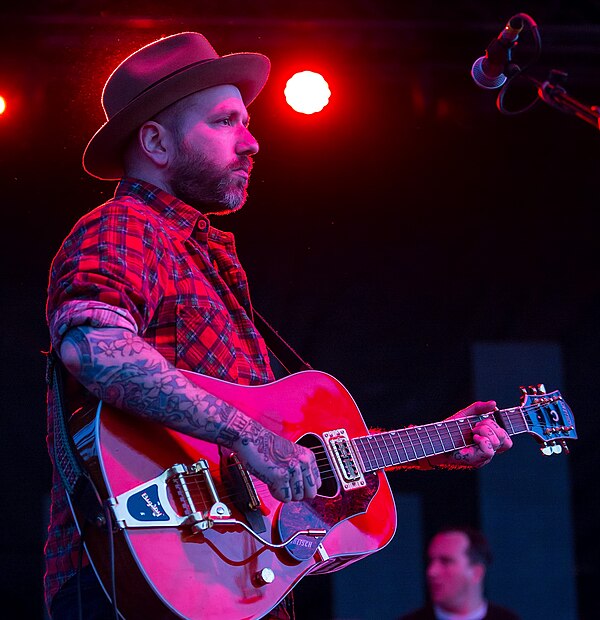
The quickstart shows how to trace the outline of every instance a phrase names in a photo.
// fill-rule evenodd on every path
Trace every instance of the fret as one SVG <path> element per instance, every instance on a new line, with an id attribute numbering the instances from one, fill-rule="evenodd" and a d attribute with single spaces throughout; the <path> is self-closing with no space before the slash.
<path id="1" fill-rule="evenodd" d="M 510 426 L 510 430 L 507 428 L 506 430 L 510 433 L 508 434 L 514 435 L 516 431 L 511 419 L 510 416 L 511 411 L 514 411 L 514 409 L 509 409 L 504 413 L 507 415 L 503 415 L 501 416 L 503 423 L 504 421 L 505 426 Z"/>
<path id="2" fill-rule="evenodd" d="M 391 456 L 389 449 L 387 445 L 386 440 L 387 433 L 382 433 L 382 434 L 374 436 L 375 442 L 378 447 L 382 457 L 384 465 L 387 467 L 395 464 Z"/>
<path id="3" fill-rule="evenodd" d="M 359 437 L 350 440 L 356 454 L 358 458 L 360 469 L 364 472 L 371 471 L 370 464 L 371 463 L 367 463 L 366 455 L 363 449 L 364 437 Z"/>
<path id="4" fill-rule="evenodd" d="M 412 427 L 410 431 L 416 437 L 419 442 L 422 453 L 423 452 L 422 456 L 426 456 L 426 452 L 423 443 L 419 434 L 418 427 Z"/>
<path id="5" fill-rule="evenodd" d="M 371 471 L 377 469 L 377 466 L 372 465 L 375 460 L 376 463 L 375 454 L 371 446 L 368 441 L 368 437 L 364 437 L 358 438 L 354 440 L 355 445 L 360 446 L 361 457 L 365 466 L 365 471 Z"/>
<path id="6" fill-rule="evenodd" d="M 369 451 L 372 460 L 371 469 L 379 469 L 379 463 L 378 459 L 377 454 L 373 446 L 370 435 L 365 438 L 365 443 Z"/>
<path id="7" fill-rule="evenodd" d="M 403 451 L 403 457 L 399 452 L 399 462 L 404 463 L 413 460 L 409 455 L 409 454 L 404 443 L 403 438 L 404 431 L 400 430 L 401 431 L 394 431 L 393 434 L 395 435 L 394 439 L 394 443 L 398 452 L 398 446 Z"/>
<path id="8" fill-rule="evenodd" d="M 462 441 L 462 448 L 472 443 L 472 431 L 473 427 L 476 423 L 480 421 L 480 417 L 473 417 L 465 419 L 459 421 L 459 428 L 461 429 Z"/>
<path id="9" fill-rule="evenodd" d="M 445 451 L 443 442 L 441 436 L 439 432 L 438 424 L 432 424 L 428 426 L 430 426 L 437 436 L 434 443 L 433 439 L 431 444 L 434 444 L 435 454 L 439 454 Z"/>
<path id="10" fill-rule="evenodd" d="M 466 443 L 465 440 L 464 432 L 461 426 L 461 421 L 464 426 L 464 420 L 453 420 L 448 422 L 455 428 L 454 433 L 451 429 L 450 431 L 455 449 L 465 447 Z"/>
<path id="11" fill-rule="evenodd" d="M 528 431 L 528 425 L 522 407 L 517 407 L 515 408 L 503 410 L 499 412 L 502 421 L 507 431 L 512 435 Z"/>
<path id="12" fill-rule="evenodd" d="M 385 458 L 382 452 L 378 441 L 377 440 L 377 436 L 368 436 L 369 446 L 373 447 L 373 443 L 376 445 L 373 449 L 374 453 L 379 456 L 376 456 L 376 461 L 380 467 L 385 467 Z"/>
<path id="13" fill-rule="evenodd" d="M 444 452 L 452 450 L 456 448 L 452 435 L 446 423 L 441 422 L 434 425 L 441 439 Z"/>
<path id="14" fill-rule="evenodd" d="M 422 427 L 416 427 L 416 431 L 426 456 L 431 456 L 436 453 L 433 444 L 429 435 L 428 430 L 426 426 Z M 423 437 L 427 440 L 424 444 Z M 427 441 L 429 444 L 427 447 Z"/>
<path id="15" fill-rule="evenodd" d="M 395 437 L 394 437 L 396 433 L 393 431 L 388 433 L 385 433 L 384 437 L 384 441 L 386 441 L 386 445 L 389 440 L 389 444 L 393 449 L 395 453 L 395 459 L 393 459 L 393 465 L 400 465 L 403 461 L 397 449 L 395 441 L 394 442 Z M 390 452 L 391 455 L 391 449 Z"/>
<path id="16" fill-rule="evenodd" d="M 425 457 L 425 451 L 422 443 L 418 433 L 416 430 L 416 427 L 411 427 L 406 429 L 406 433 L 410 441 L 415 453 L 417 459 Z M 420 446 L 413 441 L 413 437 L 417 439 Z"/>
<path id="17" fill-rule="evenodd" d="M 529 425 L 524 413 L 523 408 L 519 407 L 516 410 L 518 414 L 518 418 L 521 422 L 521 426 L 517 432 L 519 433 L 526 432 L 529 430 Z"/>
<path id="18" fill-rule="evenodd" d="M 410 456 L 410 460 L 416 460 L 420 458 L 410 435 L 410 429 L 404 429 L 403 433 L 408 440 L 410 444 L 410 447 L 412 451 L 412 455 Z"/>
<path id="19" fill-rule="evenodd" d="M 376 436 L 366 436 L 353 439 L 352 442 L 357 450 L 363 466 L 363 471 L 366 472 L 373 471 L 384 468 L 386 466 L 380 449 L 376 441 Z M 375 446 L 372 442 L 375 441 Z"/>
<path id="20" fill-rule="evenodd" d="M 363 453 L 362 446 L 362 437 L 357 437 L 352 439 L 351 438 L 351 442 L 354 447 L 355 451 L 358 455 L 360 460 L 363 465 L 363 469 L 367 468 L 366 457 Z"/>
<path id="21" fill-rule="evenodd" d="M 510 415 L 511 411 L 515 411 L 513 408 L 512 410 L 508 410 L 501 412 L 501 418 L 504 424 L 505 428 L 511 435 L 516 433 Z"/>
<path id="22" fill-rule="evenodd" d="M 365 436 L 365 445 L 370 455 L 371 462 L 370 469 L 381 469 L 384 465 L 378 445 L 373 443 L 373 436 Z"/>

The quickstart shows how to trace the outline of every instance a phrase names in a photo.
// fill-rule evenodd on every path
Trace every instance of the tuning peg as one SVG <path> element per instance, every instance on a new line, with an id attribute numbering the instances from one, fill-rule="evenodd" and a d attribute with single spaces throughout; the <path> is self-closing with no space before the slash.
<path id="1" fill-rule="evenodd" d="M 545 384 L 541 383 L 536 386 L 537 388 L 537 392 L 540 394 L 545 394 L 546 392 Z"/>
<path id="2" fill-rule="evenodd" d="M 542 449 L 541 447 L 540 449 L 542 453 L 546 456 L 551 456 L 553 453 L 552 445 L 551 447 L 547 442 L 544 442 Z"/>
<path id="3" fill-rule="evenodd" d="M 554 454 L 560 454 L 562 451 L 562 446 L 559 444 L 555 443 L 552 447 L 552 450 Z"/>
<path id="4" fill-rule="evenodd" d="M 567 443 L 564 439 L 563 441 L 562 439 L 561 444 L 565 453 L 568 454 L 570 453 Z"/>

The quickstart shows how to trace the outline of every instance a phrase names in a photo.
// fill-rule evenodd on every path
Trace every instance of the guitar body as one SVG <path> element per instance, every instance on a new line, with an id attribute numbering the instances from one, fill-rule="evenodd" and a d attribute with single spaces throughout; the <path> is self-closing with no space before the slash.
<path id="1" fill-rule="evenodd" d="M 384 547 L 394 535 L 396 524 L 395 504 L 384 471 L 365 473 L 365 485 L 345 490 L 329 460 L 327 493 L 312 500 L 283 504 L 272 497 L 264 484 L 250 476 L 261 502 L 259 521 L 265 526 L 259 535 L 269 543 L 280 544 L 302 529 L 323 530 L 323 536 L 300 535 L 284 548 L 271 548 L 239 526 L 215 526 L 196 533 L 188 527 L 125 527 L 113 533 L 117 605 L 125 620 L 138 618 L 245 619 L 262 617 L 275 607 L 306 574 L 335 571 Z M 223 462 L 229 455 L 221 453 L 217 445 L 184 435 L 148 421 L 101 405 L 97 411 L 74 416 L 71 425 L 72 436 L 100 499 L 115 498 L 157 477 L 177 463 L 189 465 L 203 458 L 207 463 L 220 500 L 227 505 L 235 519 L 246 522 L 246 516 L 227 500 L 230 489 L 221 476 Z M 368 430 L 351 396 L 335 378 L 317 371 L 305 371 L 264 386 L 241 386 L 185 371 L 186 376 L 196 384 L 233 405 L 287 439 L 303 443 L 309 436 L 309 443 L 323 447 L 323 433 L 344 427 L 350 438 L 368 435 Z M 106 527 L 88 527 L 85 535 L 86 549 L 106 591 L 111 595 L 110 537 Z M 263 569 L 270 569 L 275 579 L 266 585 L 257 577 Z M 81 531 L 84 515 L 74 503 L 73 511 Z M 197 510 L 210 508 L 210 497 L 206 489 L 201 489 L 205 504 Z"/>

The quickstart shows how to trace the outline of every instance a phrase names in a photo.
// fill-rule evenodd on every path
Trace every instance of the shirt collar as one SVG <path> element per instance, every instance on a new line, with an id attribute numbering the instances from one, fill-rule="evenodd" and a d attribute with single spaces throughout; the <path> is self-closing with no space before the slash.
<path id="1" fill-rule="evenodd" d="M 207 243 L 209 237 L 224 244 L 233 243 L 233 234 L 221 231 L 211 226 L 209 219 L 199 211 L 158 187 L 148 182 L 129 177 L 121 180 L 118 185 L 115 192 L 115 198 L 126 196 L 136 196 L 151 208 L 159 213 L 173 226 L 178 229 L 188 238 L 193 236 L 197 241 Z"/>

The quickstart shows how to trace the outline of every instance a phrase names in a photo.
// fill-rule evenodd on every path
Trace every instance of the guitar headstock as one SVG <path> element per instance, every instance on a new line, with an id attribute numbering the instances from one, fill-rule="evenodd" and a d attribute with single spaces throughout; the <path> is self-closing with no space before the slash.
<path id="1" fill-rule="evenodd" d="M 563 450 L 568 453 L 567 439 L 577 439 L 574 418 L 571 410 L 562 397 L 558 390 L 547 393 L 543 384 L 539 384 L 535 386 L 521 387 L 521 403 L 520 408 L 524 417 L 529 433 L 533 434 L 543 445 L 540 449 L 544 455 L 560 454 Z"/>

